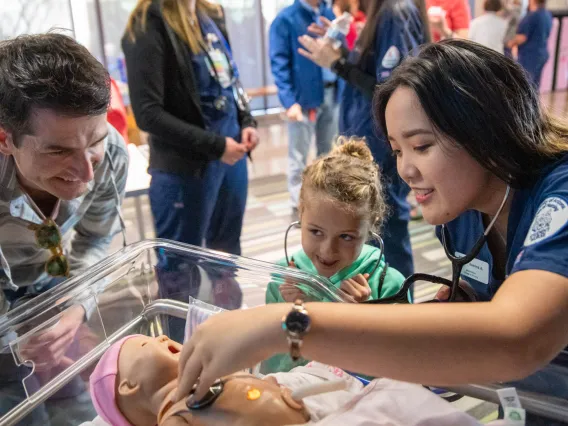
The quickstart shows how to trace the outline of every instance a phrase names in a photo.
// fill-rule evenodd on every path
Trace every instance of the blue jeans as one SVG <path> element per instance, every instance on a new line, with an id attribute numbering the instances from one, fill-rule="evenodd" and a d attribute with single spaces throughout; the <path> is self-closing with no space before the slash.
<path id="1" fill-rule="evenodd" d="M 303 110 L 303 121 L 299 122 L 288 122 L 288 187 L 293 207 L 297 208 L 298 204 L 301 185 L 301 179 L 302 173 L 307 163 L 307 157 L 310 149 L 312 138 L 315 132 L 317 156 L 325 154 L 329 152 L 334 138 L 338 132 L 338 105 L 336 101 L 336 87 L 326 88 L 324 94 L 324 102 L 317 110 L 316 118 L 315 122 L 310 122 L 307 110 Z"/>
<path id="2" fill-rule="evenodd" d="M 150 171 L 152 177 L 149 193 L 151 208 L 154 219 L 157 237 L 209 248 L 237 255 L 241 254 L 240 240 L 248 188 L 248 177 L 246 157 L 231 167 L 217 160 L 209 163 L 203 177 L 185 176 L 154 170 Z"/>

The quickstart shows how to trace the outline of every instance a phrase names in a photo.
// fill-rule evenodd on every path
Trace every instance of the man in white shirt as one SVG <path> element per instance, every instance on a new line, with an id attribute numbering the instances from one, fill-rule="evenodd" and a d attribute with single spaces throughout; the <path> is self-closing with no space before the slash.
<path id="1" fill-rule="evenodd" d="M 503 7 L 501 0 L 486 0 L 484 4 L 484 9 L 485 13 L 471 22 L 469 36 L 472 41 L 479 43 L 500 53 L 504 53 L 504 39 L 508 24 L 507 20 L 497 14 Z"/>

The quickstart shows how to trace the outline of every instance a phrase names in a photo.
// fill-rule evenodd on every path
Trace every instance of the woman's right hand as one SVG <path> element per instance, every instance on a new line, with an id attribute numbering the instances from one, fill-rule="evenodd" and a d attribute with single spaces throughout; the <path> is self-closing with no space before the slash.
<path id="1" fill-rule="evenodd" d="M 184 344 L 179 361 L 179 379 L 175 402 L 188 397 L 194 385 L 197 385 L 193 398 L 194 402 L 202 399 L 216 379 L 253 366 L 274 354 L 287 352 L 287 341 L 281 325 L 282 318 L 290 311 L 290 304 L 270 304 L 265 306 L 242 310 L 227 311 L 211 317 L 197 328 L 189 340 Z"/>
<path id="2" fill-rule="evenodd" d="M 232 138 L 226 136 L 226 141 L 225 150 L 220 160 L 224 163 L 229 165 L 233 165 L 236 163 L 246 155 L 247 149 L 245 145 L 237 142 Z"/>

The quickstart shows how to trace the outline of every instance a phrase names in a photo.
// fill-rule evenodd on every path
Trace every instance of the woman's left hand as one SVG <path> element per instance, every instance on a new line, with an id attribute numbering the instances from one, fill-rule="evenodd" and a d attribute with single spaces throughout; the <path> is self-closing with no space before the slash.
<path id="1" fill-rule="evenodd" d="M 259 142 L 258 132 L 256 128 L 252 127 L 247 127 L 242 130 L 241 139 L 242 143 L 246 146 L 248 152 L 252 152 L 257 146 Z"/>
<path id="2" fill-rule="evenodd" d="M 251 368 L 259 362 L 276 353 L 287 351 L 286 336 L 281 327 L 281 320 L 290 310 L 290 304 L 270 304 L 262 307 L 242 310 L 228 311 L 213 316 L 198 327 L 190 339 L 184 345 L 179 361 L 179 379 L 177 392 L 175 397 L 177 402 L 186 397 L 197 383 L 193 398 L 195 402 L 203 398 L 216 379 L 246 368 Z"/>
<path id="3" fill-rule="evenodd" d="M 301 55 L 311 60 L 311 61 L 324 68 L 331 68 L 331 65 L 336 61 L 341 58 L 342 55 L 340 50 L 334 48 L 330 42 L 324 39 L 315 39 L 306 35 L 298 37 L 299 43 L 306 49 L 299 48 L 298 51 Z"/>

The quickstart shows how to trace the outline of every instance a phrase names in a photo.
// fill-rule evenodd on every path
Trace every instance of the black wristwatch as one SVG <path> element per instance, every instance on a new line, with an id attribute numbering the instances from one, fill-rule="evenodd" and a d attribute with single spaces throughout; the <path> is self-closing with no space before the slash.
<path id="1" fill-rule="evenodd" d="M 347 63 L 347 57 L 343 56 L 331 64 L 330 70 L 334 73 L 338 75 L 342 75 L 343 73 L 344 68 Z"/>
<path id="2" fill-rule="evenodd" d="M 296 361 L 301 358 L 301 348 L 304 335 L 310 330 L 311 322 L 308 312 L 305 308 L 302 300 L 298 299 L 294 304 L 291 311 L 287 315 L 282 318 L 282 329 L 286 332 L 290 350 L 290 355 L 293 361 Z"/>

